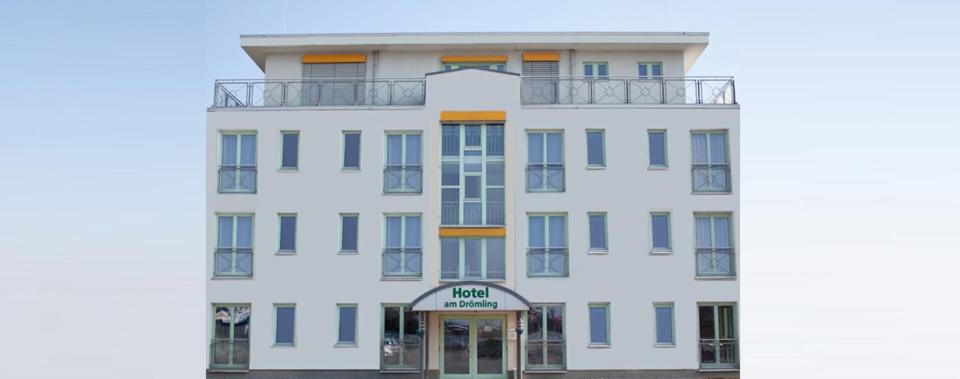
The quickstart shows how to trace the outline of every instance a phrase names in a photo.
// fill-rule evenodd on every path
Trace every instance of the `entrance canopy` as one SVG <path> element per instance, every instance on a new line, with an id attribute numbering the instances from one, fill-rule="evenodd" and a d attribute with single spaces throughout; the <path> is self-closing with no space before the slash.
<path id="1" fill-rule="evenodd" d="M 445 284 L 434 288 L 424 293 L 411 302 L 410 306 L 412 311 L 515 311 L 528 310 L 532 307 L 527 300 L 513 290 L 494 283 L 478 281 L 462 281 Z"/>

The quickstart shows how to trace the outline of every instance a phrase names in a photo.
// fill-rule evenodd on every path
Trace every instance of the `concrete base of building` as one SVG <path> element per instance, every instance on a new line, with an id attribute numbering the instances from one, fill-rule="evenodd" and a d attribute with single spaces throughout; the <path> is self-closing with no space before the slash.
<path id="1" fill-rule="evenodd" d="M 696 370 L 571 370 L 562 372 L 525 372 L 523 377 L 531 379 L 594 379 L 598 378 L 609 379 L 737 379 L 741 376 L 738 371 L 709 371 L 705 372 Z M 210 379 L 375 379 L 420 379 L 420 373 L 387 373 L 376 370 L 251 370 L 247 371 L 228 372 L 208 371 L 206 377 Z M 427 376 L 431 379 L 439 379 L 439 372 L 435 370 L 429 370 Z M 515 371 L 508 371 L 507 379 L 514 379 Z"/>

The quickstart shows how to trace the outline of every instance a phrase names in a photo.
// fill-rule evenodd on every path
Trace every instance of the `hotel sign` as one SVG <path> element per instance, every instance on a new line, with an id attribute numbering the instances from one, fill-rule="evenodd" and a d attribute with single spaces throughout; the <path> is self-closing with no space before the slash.
<path id="1" fill-rule="evenodd" d="M 456 285 L 438 289 L 420 300 L 413 305 L 413 311 L 504 311 L 527 310 L 528 308 L 525 302 L 513 294 L 492 285 L 472 285 Z"/>

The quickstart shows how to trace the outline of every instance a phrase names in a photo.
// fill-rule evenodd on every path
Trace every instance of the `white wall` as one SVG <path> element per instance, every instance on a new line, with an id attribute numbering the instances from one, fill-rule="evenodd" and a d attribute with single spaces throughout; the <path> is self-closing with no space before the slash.
<path id="1" fill-rule="evenodd" d="M 734 232 L 738 234 L 739 110 L 734 107 L 640 107 L 526 108 L 519 105 L 519 76 L 471 70 L 428 76 L 426 106 L 399 109 L 327 108 L 209 112 L 207 131 L 207 273 L 211 273 L 217 212 L 255 212 L 254 279 L 211 279 L 208 284 L 207 303 L 252 303 L 251 369 L 378 369 L 379 363 L 380 303 L 406 303 L 438 283 L 439 247 L 439 113 L 443 110 L 503 110 L 507 112 L 508 209 L 508 280 L 504 282 L 532 302 L 566 302 L 567 369 L 668 368 L 696 368 L 696 301 L 738 301 L 739 281 L 694 280 L 692 213 L 696 211 L 734 211 Z M 384 212 L 423 212 L 424 275 L 421 281 L 381 281 L 382 227 Z M 567 211 L 570 253 L 570 278 L 526 278 L 526 212 Z M 734 195 L 691 195 L 689 131 L 697 129 L 729 129 Z M 421 130 L 423 137 L 424 179 L 422 196 L 382 196 L 385 130 Z M 258 193 L 254 195 L 216 193 L 218 130 L 255 130 L 258 134 Z M 525 129 L 563 129 L 565 134 L 566 193 L 526 194 L 523 167 L 526 155 Z M 587 350 L 587 302 L 611 302 L 612 348 Z M 653 301 L 671 301 L 676 304 L 677 348 L 653 348 Z M 296 348 L 273 348 L 273 303 L 297 303 Z M 674 254 L 666 256 L 649 255 L 649 211 L 671 210 Z M 355 348 L 336 348 L 336 303 L 359 303 L 359 345 Z M 608 211 L 610 254 L 587 255 L 586 212 Z M 646 129 L 668 129 L 670 170 L 647 171 Z M 360 239 L 358 255 L 337 255 L 340 212 L 360 213 Z M 585 170 L 585 128 L 606 129 L 607 170 Z M 297 173 L 279 172 L 280 130 L 300 130 L 300 168 Z M 277 256 L 278 213 L 298 213 L 297 256 Z M 342 130 L 362 131 L 360 172 L 340 171 Z"/>

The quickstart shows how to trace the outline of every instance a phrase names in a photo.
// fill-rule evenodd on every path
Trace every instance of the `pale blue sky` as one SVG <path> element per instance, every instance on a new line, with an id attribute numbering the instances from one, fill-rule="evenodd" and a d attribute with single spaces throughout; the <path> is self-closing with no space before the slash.
<path id="1" fill-rule="evenodd" d="M 287 33 L 455 31 L 707 31 L 712 41 L 690 75 L 735 75 L 742 112 L 742 318 L 744 369 L 754 377 L 948 377 L 960 336 L 955 273 L 960 261 L 956 239 L 960 207 L 957 162 L 960 148 L 958 20 L 960 6 L 944 1 L 801 1 L 670 1 L 486 1 L 449 5 L 449 1 L 306 2 L 288 1 Z M 200 377 L 203 369 L 204 213 L 203 150 L 204 119 L 215 78 L 255 78 L 262 75 L 239 47 L 238 34 L 282 33 L 282 1 L 7 1 L 0 10 L 0 128 L 0 257 L 0 378 L 48 377 L 69 372 L 71 378 L 120 377 L 132 373 L 149 378 Z M 782 367 L 808 368 L 783 373 Z"/>

